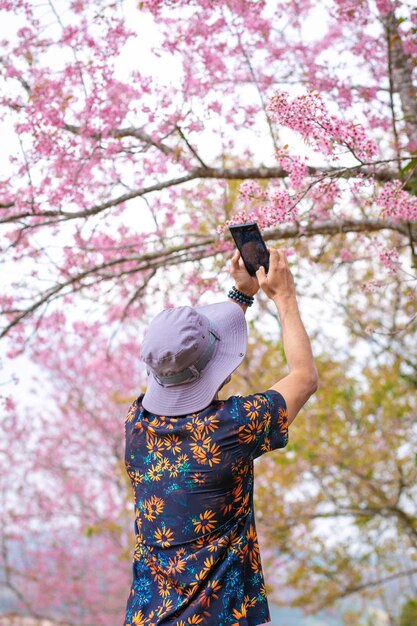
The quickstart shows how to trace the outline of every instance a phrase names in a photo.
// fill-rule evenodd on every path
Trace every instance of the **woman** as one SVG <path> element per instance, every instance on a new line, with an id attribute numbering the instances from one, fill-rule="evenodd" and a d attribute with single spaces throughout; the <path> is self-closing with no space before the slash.
<path id="1" fill-rule="evenodd" d="M 141 357 L 147 366 L 148 382 L 146 391 L 131 405 L 125 424 L 126 447 L 125 462 L 134 490 L 136 543 L 133 560 L 133 581 L 127 604 L 124 626 L 186 626 L 193 624 L 220 626 L 256 626 L 270 621 L 254 518 L 253 497 L 253 459 L 288 443 L 288 426 L 317 387 L 317 373 L 309 340 L 299 314 L 293 279 L 284 251 L 270 249 L 270 264 L 268 275 L 262 266 L 254 278 L 248 274 L 238 252 L 233 256 L 230 273 L 236 283 L 226 302 L 200 307 L 180 307 L 162 311 L 151 323 L 142 344 Z M 280 320 L 289 374 L 275 383 L 273 372 L 265 372 L 266 383 L 273 382 L 267 390 L 243 397 L 234 395 L 223 401 L 218 399 L 218 391 L 241 363 L 246 353 L 247 331 L 244 314 L 260 287 L 275 304 Z"/>

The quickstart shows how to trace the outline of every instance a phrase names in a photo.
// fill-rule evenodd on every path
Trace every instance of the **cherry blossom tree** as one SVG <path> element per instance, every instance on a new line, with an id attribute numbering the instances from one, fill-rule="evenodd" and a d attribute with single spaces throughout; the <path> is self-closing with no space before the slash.
<path id="1" fill-rule="evenodd" d="M 411 3 L 386 0 L 291 0 L 279 1 L 148 0 L 144 2 L 0 0 L 8 32 L 3 36 L 1 112 L 9 159 L 0 183 L 0 218 L 4 243 L 2 252 L 1 335 L 9 360 L 23 354 L 40 369 L 36 406 L 5 394 L 5 446 L 1 460 L 2 523 L 4 583 L 23 609 L 38 616 L 61 617 L 74 624 L 114 624 L 126 600 L 132 520 L 129 480 L 123 470 L 123 413 L 144 382 L 137 358 L 143 325 L 160 306 L 222 298 L 228 287 L 227 264 L 232 248 L 226 225 L 255 218 L 269 244 L 288 247 L 302 301 L 314 312 L 310 321 L 319 355 L 338 346 L 323 320 L 337 317 L 350 348 L 368 356 L 378 369 L 396 360 L 396 370 L 413 389 L 417 366 L 411 347 L 415 341 L 417 180 L 416 12 Z M 324 587 L 317 600 L 297 569 L 296 553 L 288 574 L 294 593 L 312 608 L 334 602 L 338 594 Z M 252 365 L 274 357 L 268 351 L 270 337 L 262 334 L 252 354 Z M 373 577 L 353 581 L 359 572 L 352 565 L 350 583 L 339 593 L 361 593 Z M 254 330 L 263 326 L 271 311 L 262 298 L 252 318 Z M 340 433 L 334 432 L 335 466 L 340 467 Z M 404 430 L 392 447 L 401 450 L 407 436 Z M 15 558 L 16 546 L 21 546 L 21 562 Z M 308 510 L 314 516 L 316 503 L 310 501 Z M 362 396 L 357 402 L 370 413 Z"/>
<path id="2" fill-rule="evenodd" d="M 186 276 L 195 275 L 199 259 L 223 259 L 231 244 L 219 240 L 215 230 L 231 219 L 257 218 L 273 241 L 339 236 L 342 261 L 356 255 L 357 232 L 365 235 L 364 242 L 382 245 L 369 251 L 389 268 L 396 260 L 395 250 L 406 247 L 415 262 L 415 153 L 416 107 L 413 77 L 416 55 L 415 14 L 407 4 L 386 1 L 315 4 L 311 2 L 235 2 L 144 2 L 138 7 L 108 3 L 2 3 L 2 9 L 16 13 L 16 32 L 5 42 L 2 60 L 3 120 L 14 127 L 18 148 L 11 153 L 9 173 L 2 181 L 2 220 L 6 245 L 3 263 L 15 262 L 23 273 L 3 295 L 4 333 L 14 330 L 13 341 L 17 350 L 32 328 L 51 312 L 58 297 L 77 301 L 76 294 L 101 298 L 109 294 L 135 317 L 146 294 L 152 298 L 165 268 L 193 263 Z M 178 80 L 157 81 L 152 68 L 142 67 L 139 58 L 122 80 L 118 62 L 125 48 L 134 52 L 135 31 L 129 28 L 130 15 L 139 22 L 148 10 L 154 17 L 159 36 L 153 53 L 178 68 Z M 302 156 L 295 138 L 301 138 L 310 150 Z M 236 199 L 231 181 L 245 180 Z M 286 144 L 279 138 L 285 128 L 292 131 Z M 323 25 L 320 37 L 311 31 L 315 24 Z M 385 233 L 382 239 L 368 236 L 375 232 Z M 390 234 L 398 245 L 391 246 Z"/>

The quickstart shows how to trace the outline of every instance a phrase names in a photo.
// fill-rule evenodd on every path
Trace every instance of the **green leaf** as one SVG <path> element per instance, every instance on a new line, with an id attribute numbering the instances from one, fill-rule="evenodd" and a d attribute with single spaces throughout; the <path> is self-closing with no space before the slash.
<path id="1" fill-rule="evenodd" d="M 401 169 L 402 174 L 405 174 L 412 169 L 417 166 L 417 158 L 414 158 L 410 160 L 410 161 L 405 167 Z"/>
<path id="2" fill-rule="evenodd" d="M 91 537 L 95 534 L 97 534 L 97 527 L 95 526 L 89 526 L 85 528 L 84 528 L 82 532 L 86 537 Z"/>

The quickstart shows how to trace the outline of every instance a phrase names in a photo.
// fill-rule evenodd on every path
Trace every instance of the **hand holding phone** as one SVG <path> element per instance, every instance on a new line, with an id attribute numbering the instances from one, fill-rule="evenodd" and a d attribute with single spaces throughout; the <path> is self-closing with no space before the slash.
<path id="1" fill-rule="evenodd" d="M 229 226 L 229 229 L 240 253 L 243 261 L 248 272 L 251 276 L 256 276 L 256 272 L 262 265 L 265 269 L 266 274 L 269 269 L 269 253 L 256 222 L 249 222 L 242 224 Z"/>
<path id="2" fill-rule="evenodd" d="M 251 297 L 256 295 L 260 288 L 257 276 L 250 276 L 237 248 L 230 262 L 230 275 L 234 282 L 237 289 L 245 295 Z"/>
<path id="3" fill-rule="evenodd" d="M 287 260 L 286 250 L 282 249 L 281 250 L 270 248 L 270 268 L 267 276 L 261 267 L 257 273 L 257 277 L 258 283 L 263 292 L 278 305 L 279 301 L 284 301 L 288 304 L 289 300 L 296 298 L 294 279 Z"/>

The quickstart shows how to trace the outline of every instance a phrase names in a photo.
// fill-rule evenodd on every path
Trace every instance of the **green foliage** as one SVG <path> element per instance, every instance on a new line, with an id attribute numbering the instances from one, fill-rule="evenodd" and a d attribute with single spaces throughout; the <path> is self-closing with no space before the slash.
<path id="1" fill-rule="evenodd" d="M 399 626 L 416 626 L 417 622 L 417 599 L 410 599 L 406 601 L 402 608 L 400 617 Z"/>
<path id="2" fill-rule="evenodd" d="M 401 171 L 402 174 L 405 178 L 407 185 L 407 189 L 412 195 L 417 195 L 417 158 L 412 158 L 407 164 Z"/>

